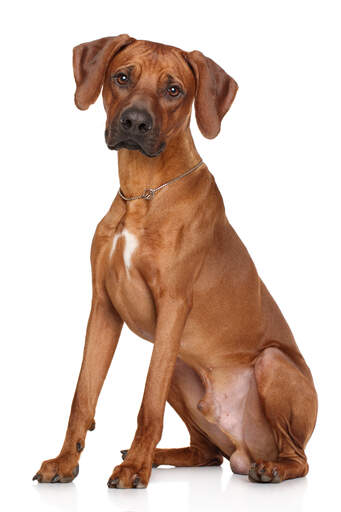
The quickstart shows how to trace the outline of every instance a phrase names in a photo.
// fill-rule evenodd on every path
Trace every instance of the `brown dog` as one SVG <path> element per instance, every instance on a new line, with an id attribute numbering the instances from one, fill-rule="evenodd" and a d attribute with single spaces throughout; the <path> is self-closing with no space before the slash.
<path id="1" fill-rule="evenodd" d="M 259 277 L 246 249 L 226 219 L 223 202 L 212 176 L 196 151 L 189 128 L 193 99 L 198 124 L 202 134 L 211 139 L 219 133 L 221 120 L 230 107 L 237 91 L 237 83 L 217 65 L 198 51 L 187 53 L 177 48 L 135 39 L 122 34 L 79 45 L 74 50 L 74 73 L 77 86 L 75 101 L 78 108 L 85 110 L 96 100 L 103 85 L 103 97 L 107 118 L 105 135 L 108 148 L 118 150 L 120 190 L 107 214 L 97 227 L 92 246 L 93 297 L 82 366 L 72 405 L 65 441 L 58 457 L 44 462 L 34 478 L 41 482 L 69 482 L 77 475 L 80 453 L 84 447 L 87 430 L 93 430 L 96 403 L 119 339 L 123 321 L 139 336 L 154 343 L 136 434 L 129 452 L 122 451 L 124 461 L 114 469 L 108 483 L 111 488 L 147 487 L 153 465 L 198 466 L 222 464 L 223 456 L 229 459 L 233 473 L 245 474 L 256 482 L 276 482 L 306 475 L 308 466 L 304 450 L 314 428 L 317 412 L 317 398 L 311 374 L 279 309 Z M 155 449 L 161 437 L 166 399 L 184 421 L 190 433 L 190 446 L 182 449 Z M 157 191 L 153 190 L 186 172 L 191 171 Z"/>

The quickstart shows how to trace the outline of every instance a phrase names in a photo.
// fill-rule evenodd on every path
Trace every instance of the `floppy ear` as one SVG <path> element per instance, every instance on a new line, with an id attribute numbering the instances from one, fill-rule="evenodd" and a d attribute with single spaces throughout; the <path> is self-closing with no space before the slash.
<path id="1" fill-rule="evenodd" d="M 198 51 L 187 53 L 187 60 L 194 73 L 196 81 L 195 110 L 197 122 L 201 133 L 207 138 L 211 139 L 217 136 L 220 130 L 221 121 L 229 109 L 235 97 L 238 87 L 237 83 L 220 67 L 215 62 L 208 58 Z"/>
<path id="2" fill-rule="evenodd" d="M 111 59 L 122 49 L 136 40 L 125 34 L 114 37 L 108 37 L 85 43 L 76 46 L 73 50 L 73 67 L 76 84 L 75 101 L 76 106 L 82 110 L 86 110 L 91 104 L 95 102 L 99 94 L 104 81 L 105 73 Z"/>

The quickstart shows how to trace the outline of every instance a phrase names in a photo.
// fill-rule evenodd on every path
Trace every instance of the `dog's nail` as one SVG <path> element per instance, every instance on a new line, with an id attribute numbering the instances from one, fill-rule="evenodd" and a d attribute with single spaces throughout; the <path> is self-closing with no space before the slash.
<path id="1" fill-rule="evenodd" d="M 52 479 L 51 478 L 51 483 L 55 483 L 59 481 L 61 477 L 57 474 L 56 473 Z"/>
<path id="2" fill-rule="evenodd" d="M 140 477 L 138 476 L 136 476 L 133 481 L 133 485 L 132 483 L 133 488 L 137 488 L 137 487 L 140 482 Z"/>
<path id="3" fill-rule="evenodd" d="M 83 449 L 84 448 L 81 442 L 80 441 L 76 443 L 76 446 L 77 452 L 81 452 Z"/>
<path id="4" fill-rule="evenodd" d="M 113 479 L 109 479 L 108 483 L 107 484 L 109 488 L 116 488 L 119 481 L 119 478 L 117 477 Z"/>
<path id="5" fill-rule="evenodd" d="M 91 431 L 95 430 L 96 425 L 95 420 L 94 420 L 89 427 L 88 430 Z"/>
<path id="6" fill-rule="evenodd" d="M 123 461 L 126 457 L 128 453 L 128 450 L 121 450 L 120 453 L 121 451 L 121 453 Z"/>
<path id="7" fill-rule="evenodd" d="M 33 481 L 38 480 L 39 482 L 38 474 L 35 474 L 32 479 Z"/>
<path id="8" fill-rule="evenodd" d="M 72 474 L 74 478 L 78 475 L 79 471 L 79 464 L 77 464 L 77 466 L 72 470 Z"/>
<path id="9" fill-rule="evenodd" d="M 159 466 L 157 464 L 153 463 L 152 466 L 152 468 L 156 468 Z"/>
<path id="10" fill-rule="evenodd" d="M 258 481 L 259 479 L 256 469 L 256 463 L 253 463 L 250 467 L 249 473 L 248 474 L 249 480 L 254 481 Z"/>
<path id="11" fill-rule="evenodd" d="M 272 481 L 274 483 L 280 483 L 281 481 L 281 479 L 278 472 L 278 469 L 275 467 L 272 471 L 273 478 Z"/>

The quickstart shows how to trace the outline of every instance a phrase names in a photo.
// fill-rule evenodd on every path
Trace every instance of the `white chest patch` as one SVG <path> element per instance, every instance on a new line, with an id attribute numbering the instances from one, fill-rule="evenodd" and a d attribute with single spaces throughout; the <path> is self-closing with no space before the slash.
<path id="1" fill-rule="evenodd" d="M 138 240 L 136 236 L 128 231 L 127 229 L 123 229 L 121 233 L 114 236 L 110 253 L 110 260 L 116 249 L 117 242 L 120 237 L 124 238 L 123 261 L 128 272 L 131 264 L 131 260 L 133 252 L 137 249 L 138 245 Z"/>
<path id="2" fill-rule="evenodd" d="M 121 235 L 125 237 L 125 243 L 123 256 L 126 268 L 129 270 L 129 269 L 131 262 L 131 258 L 133 253 L 136 249 L 138 246 L 138 240 L 136 236 L 124 229 Z"/>

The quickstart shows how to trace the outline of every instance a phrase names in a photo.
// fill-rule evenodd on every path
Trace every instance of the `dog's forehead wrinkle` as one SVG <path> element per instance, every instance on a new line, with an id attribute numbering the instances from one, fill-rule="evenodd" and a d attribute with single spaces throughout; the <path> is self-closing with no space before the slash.
<path id="1" fill-rule="evenodd" d="M 144 40 L 137 40 L 137 41 L 133 43 L 130 47 L 141 47 L 147 51 L 151 51 L 162 55 L 172 52 L 179 52 L 183 51 L 174 46 L 161 43 L 152 41 Z"/>
<path id="2" fill-rule="evenodd" d="M 125 48 L 118 56 L 120 58 L 137 59 L 146 59 L 149 65 L 154 62 L 164 62 L 165 59 L 169 59 L 176 63 L 183 65 L 184 61 L 183 55 L 183 51 L 175 47 L 147 41 L 137 41 Z"/>

